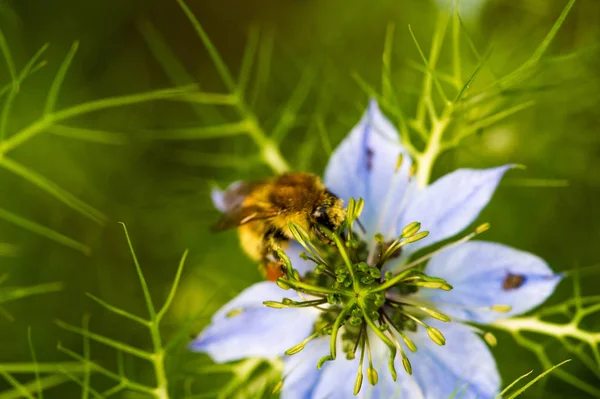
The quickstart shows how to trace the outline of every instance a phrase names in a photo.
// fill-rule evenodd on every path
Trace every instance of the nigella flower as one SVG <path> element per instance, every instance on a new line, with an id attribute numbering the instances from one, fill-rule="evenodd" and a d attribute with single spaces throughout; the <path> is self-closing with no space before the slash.
<path id="1" fill-rule="evenodd" d="M 482 330 L 467 323 L 486 324 L 497 319 L 525 312 L 541 304 L 553 291 L 560 280 L 538 256 L 495 243 L 469 240 L 484 230 L 484 226 L 444 247 L 420 256 L 415 252 L 457 235 L 471 225 L 492 196 L 499 182 L 510 166 L 482 170 L 460 169 L 441 178 L 425 188 L 419 188 L 412 177 L 412 160 L 400 143 L 400 136 L 372 101 L 363 118 L 332 155 L 325 173 L 325 185 L 348 204 L 348 219 L 343 232 L 327 232 L 336 244 L 334 248 L 314 246 L 298 226 L 291 226 L 292 232 L 308 253 L 300 254 L 298 243 L 293 243 L 281 257 L 286 263 L 287 277 L 275 282 L 262 282 L 249 287 L 215 314 L 210 325 L 190 344 L 193 350 L 208 353 L 218 363 L 250 357 L 284 357 L 282 398 L 348 398 L 355 394 L 376 398 L 391 397 L 436 399 L 452 397 L 485 399 L 495 397 L 499 393 L 500 379 L 493 357 L 481 336 Z M 219 193 L 213 198 L 218 207 Z"/>

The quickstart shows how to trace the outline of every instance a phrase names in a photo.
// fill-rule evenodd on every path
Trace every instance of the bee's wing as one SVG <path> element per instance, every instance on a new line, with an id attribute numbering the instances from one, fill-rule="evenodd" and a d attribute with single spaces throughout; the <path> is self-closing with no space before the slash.
<path id="1" fill-rule="evenodd" d="M 272 209 L 265 205 L 257 203 L 250 205 L 244 205 L 247 196 L 264 183 L 261 180 L 256 182 L 238 182 L 227 190 L 224 194 L 223 202 L 225 207 L 224 213 L 221 219 L 211 227 L 211 231 L 215 232 L 237 227 L 244 224 L 252 221 L 271 218 L 277 216 L 278 211 Z"/>
<path id="2" fill-rule="evenodd" d="M 247 207 L 240 207 L 234 210 L 226 212 L 218 222 L 211 227 L 211 231 L 215 232 L 237 227 L 250 222 L 258 220 L 270 219 L 278 215 L 280 211 L 269 209 L 265 209 L 255 205 Z"/>

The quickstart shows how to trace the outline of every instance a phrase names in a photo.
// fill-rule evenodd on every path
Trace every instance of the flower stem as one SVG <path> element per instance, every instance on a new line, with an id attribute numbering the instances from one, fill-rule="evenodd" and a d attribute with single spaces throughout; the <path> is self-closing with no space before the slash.
<path id="1" fill-rule="evenodd" d="M 417 157 L 418 167 L 416 177 L 417 186 L 422 189 L 428 185 L 430 179 L 433 166 L 437 158 L 443 149 L 442 145 L 442 138 L 445 131 L 451 121 L 452 108 L 450 104 L 447 105 L 439 119 L 433 120 L 432 123 L 431 135 L 424 151 Z"/>

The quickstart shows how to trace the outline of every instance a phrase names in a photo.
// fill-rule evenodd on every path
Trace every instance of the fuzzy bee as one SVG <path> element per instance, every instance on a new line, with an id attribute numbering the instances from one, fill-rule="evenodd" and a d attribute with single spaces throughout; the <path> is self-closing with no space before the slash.
<path id="1" fill-rule="evenodd" d="M 223 196 L 224 213 L 221 219 L 212 227 L 211 231 L 220 231 L 237 227 L 242 248 L 253 259 L 260 262 L 260 268 L 267 279 L 273 281 L 283 274 L 276 252 L 277 248 L 285 249 L 292 236 L 289 230 L 289 223 L 295 223 L 313 236 L 326 243 L 330 240 L 318 229 L 319 225 L 333 231 L 341 225 L 345 217 L 345 211 L 342 200 L 332 193 L 324 186 L 319 177 L 308 173 L 293 172 L 257 181 L 238 182 L 229 187 Z"/>

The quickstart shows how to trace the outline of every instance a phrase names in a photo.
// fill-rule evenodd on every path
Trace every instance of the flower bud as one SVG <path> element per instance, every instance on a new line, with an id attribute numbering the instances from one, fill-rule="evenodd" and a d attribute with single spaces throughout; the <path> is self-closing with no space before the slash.
<path id="1" fill-rule="evenodd" d="M 376 267 L 370 267 L 369 270 L 369 274 L 375 279 L 377 279 L 381 277 L 381 271 Z"/>
<path id="2" fill-rule="evenodd" d="M 324 265 L 322 264 L 318 264 L 315 269 L 315 273 L 321 275 L 319 274 L 323 274 L 326 270 L 328 268 Z"/>

